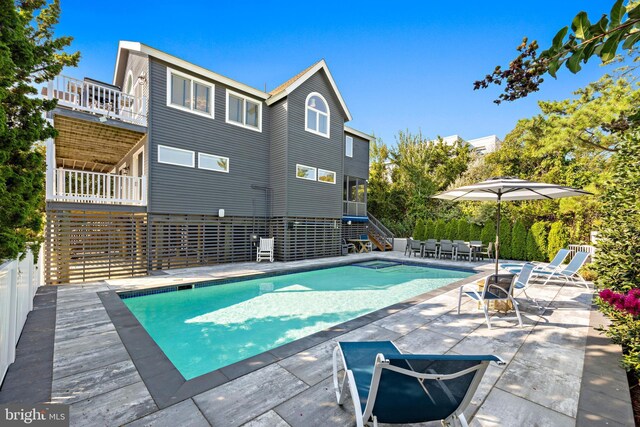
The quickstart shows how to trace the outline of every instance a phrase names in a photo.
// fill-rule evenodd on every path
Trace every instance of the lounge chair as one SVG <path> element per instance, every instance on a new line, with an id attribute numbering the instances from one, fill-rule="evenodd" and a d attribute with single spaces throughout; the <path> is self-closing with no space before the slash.
<path id="1" fill-rule="evenodd" d="M 486 277 L 483 289 L 479 291 L 475 282 L 468 284 L 462 285 L 459 290 L 459 299 L 457 313 L 460 314 L 460 310 L 463 294 L 481 303 L 489 330 L 491 328 L 490 319 L 488 311 L 488 303 L 492 301 L 511 301 L 516 313 L 517 318 L 520 326 L 523 325 L 517 302 L 513 297 L 513 290 L 517 281 L 514 274 L 493 274 Z"/>
<path id="2" fill-rule="evenodd" d="M 535 269 L 544 272 L 555 272 L 561 265 L 570 252 L 568 249 L 560 249 L 554 257 L 551 262 L 547 264 L 539 263 L 534 263 Z M 511 273 L 518 274 L 525 263 L 503 263 L 505 264 L 500 264 L 500 268 L 505 269 Z"/>
<path id="3" fill-rule="evenodd" d="M 263 260 L 268 260 L 273 263 L 274 259 L 274 238 L 260 238 L 259 246 L 257 249 L 257 256 L 256 261 L 259 262 Z"/>
<path id="4" fill-rule="evenodd" d="M 444 426 L 456 421 L 464 427 L 468 425 L 463 413 L 473 397 L 490 362 L 495 362 L 500 365 L 505 365 L 499 357 L 491 355 L 430 355 L 402 354 L 391 341 L 380 341 L 378 342 L 339 342 L 333 353 L 333 380 L 338 405 L 344 404 L 347 384 L 354 404 L 357 427 L 372 423 L 374 427 L 381 423 L 419 423 L 440 420 Z M 345 373 L 341 383 L 338 378 L 338 356 L 340 354 Z"/>
<path id="5" fill-rule="evenodd" d="M 410 245 L 409 250 L 409 256 L 410 258 L 413 252 L 414 257 L 415 256 L 422 256 L 422 246 L 421 242 L 413 239 L 410 239 L 409 244 Z"/>
<path id="6" fill-rule="evenodd" d="M 534 272 L 538 275 L 547 276 L 544 286 L 553 278 L 557 278 L 562 279 L 566 282 L 571 282 L 575 284 L 582 284 L 589 290 L 589 286 L 587 282 L 579 273 L 579 271 L 591 255 L 590 253 L 578 251 L 564 269 L 552 272 L 536 271 Z"/>
<path id="7" fill-rule="evenodd" d="M 535 275 L 535 265 L 532 263 L 525 263 L 522 267 L 517 277 L 516 281 L 514 285 L 514 289 L 520 290 L 524 293 L 528 300 L 533 301 L 536 306 L 540 309 L 542 309 L 545 307 L 540 306 L 538 302 L 535 298 L 530 297 L 527 293 L 527 289 L 532 286 L 531 282 L 531 278 Z"/>
<path id="8" fill-rule="evenodd" d="M 454 256 L 454 250 L 453 243 L 449 240 L 441 240 L 440 243 L 439 253 L 438 257 L 441 258 L 444 256 L 449 256 L 452 260 Z"/>

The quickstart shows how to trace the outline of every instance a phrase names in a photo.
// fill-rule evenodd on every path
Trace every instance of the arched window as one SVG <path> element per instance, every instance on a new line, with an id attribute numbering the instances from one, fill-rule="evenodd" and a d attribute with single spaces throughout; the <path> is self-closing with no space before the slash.
<path id="1" fill-rule="evenodd" d="M 126 82 L 125 87 L 125 93 L 132 95 L 133 83 L 133 76 L 131 71 L 129 71 Z"/>
<path id="2" fill-rule="evenodd" d="M 310 132 L 327 137 L 329 137 L 330 120 L 330 113 L 327 102 L 322 95 L 316 92 L 314 92 L 309 94 L 306 101 L 305 129 Z"/>

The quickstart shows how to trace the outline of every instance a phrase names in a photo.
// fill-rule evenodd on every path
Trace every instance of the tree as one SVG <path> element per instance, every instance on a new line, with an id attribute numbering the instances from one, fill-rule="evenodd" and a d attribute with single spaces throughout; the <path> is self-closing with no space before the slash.
<path id="1" fill-rule="evenodd" d="M 482 228 L 480 225 L 473 223 L 470 224 L 469 239 L 471 241 L 477 241 L 482 240 L 481 238 Z"/>
<path id="2" fill-rule="evenodd" d="M 512 230 L 511 249 L 511 258 L 518 260 L 525 260 L 526 258 L 527 232 L 522 221 L 518 219 L 515 222 Z"/>
<path id="3" fill-rule="evenodd" d="M 577 14 L 571 24 L 571 31 L 567 25 L 559 30 L 553 39 L 550 47 L 538 54 L 539 45 L 535 40 L 529 43 L 526 36 L 517 49 L 519 53 L 506 70 L 497 65 L 494 71 L 483 79 L 474 83 L 474 89 L 486 88 L 493 84 L 501 85 L 505 82 L 504 90 L 495 101 L 498 105 L 503 101 L 512 101 L 525 97 L 530 93 L 538 91 L 540 85 L 544 80 L 543 76 L 547 74 L 555 78 L 558 70 L 563 64 L 574 74 L 581 70 L 581 63 L 586 63 L 594 56 L 598 56 L 602 63 L 608 63 L 615 59 L 617 50 L 621 44 L 623 49 L 631 51 L 640 39 L 637 27 L 640 23 L 640 5 L 632 4 L 625 6 L 623 0 L 617 0 L 613 5 L 608 16 L 604 14 L 600 19 L 592 23 L 586 12 L 582 11 Z"/>
<path id="4" fill-rule="evenodd" d="M 440 219 L 436 221 L 434 234 L 437 240 L 446 239 L 447 233 L 447 225 L 445 221 L 441 219 Z"/>
<path id="5" fill-rule="evenodd" d="M 490 220 L 488 220 L 482 229 L 481 234 L 481 239 L 484 244 L 488 244 L 491 242 L 495 242 L 496 230 L 494 221 Z"/>
<path id="6" fill-rule="evenodd" d="M 424 222 L 422 219 L 418 219 L 418 220 L 414 229 L 413 236 L 414 240 L 424 240 L 425 228 Z"/>
<path id="7" fill-rule="evenodd" d="M 451 220 L 447 222 L 445 235 L 447 236 L 445 238 L 449 240 L 454 240 L 458 238 L 456 237 L 457 231 L 457 221 L 455 220 Z"/>
<path id="8" fill-rule="evenodd" d="M 457 238 L 464 241 L 469 241 L 470 239 L 470 225 L 466 220 L 462 219 L 460 219 L 459 221 L 458 219 L 457 230 Z"/>
<path id="9" fill-rule="evenodd" d="M 530 261 L 543 261 L 547 259 L 548 235 L 548 223 L 541 221 L 533 224 L 529 231 L 527 236 L 526 259 Z"/>
<path id="10" fill-rule="evenodd" d="M 548 237 L 547 260 L 548 260 L 555 256 L 560 249 L 566 248 L 568 244 L 568 240 L 566 232 L 564 226 L 561 222 L 557 221 L 553 223 L 552 222 Z"/>
<path id="11" fill-rule="evenodd" d="M 0 196 L 0 259 L 13 258 L 26 249 L 32 241 L 37 243 L 42 226 L 44 199 L 45 162 L 42 148 L 34 148 L 35 143 L 55 136 L 55 132 L 42 115 L 55 107 L 55 102 L 36 98 L 37 91 L 34 85 L 48 81 L 61 72 L 64 66 L 75 66 L 79 59 L 79 53 L 69 54 L 62 50 L 73 41 L 70 37 L 53 38 L 53 30 L 58 21 L 60 9 L 58 0 L 47 5 L 45 0 L 16 1 L 0 0 L 0 96 Z"/>
<path id="12" fill-rule="evenodd" d="M 426 222 L 425 220 L 424 234 L 424 238 L 427 239 L 433 238 L 434 234 L 434 228 L 435 226 L 433 221 L 431 220 L 427 220 Z"/>
<path id="13" fill-rule="evenodd" d="M 511 242 L 512 238 L 511 223 L 508 218 L 502 217 L 500 221 L 500 225 L 499 236 L 500 237 L 499 244 L 500 242 L 499 253 L 500 257 L 506 259 L 510 259 L 512 255 L 511 252 Z"/>

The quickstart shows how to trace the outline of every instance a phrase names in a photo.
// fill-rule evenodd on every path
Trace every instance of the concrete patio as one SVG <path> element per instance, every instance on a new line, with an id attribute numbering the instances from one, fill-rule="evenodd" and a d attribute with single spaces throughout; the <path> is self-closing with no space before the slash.
<path id="1" fill-rule="evenodd" d="M 529 292 L 549 307 L 543 313 L 519 297 L 525 327 L 518 328 L 516 320 L 496 318 L 490 331 L 475 303 L 467 300 L 460 315 L 456 315 L 457 290 L 450 287 L 380 318 L 287 357 L 263 364 L 259 370 L 227 377 L 222 384 L 168 406 L 155 401 L 99 297 L 98 291 L 138 289 L 280 270 L 335 263 L 336 258 L 285 263 L 248 263 L 168 271 L 161 275 L 57 287 L 57 297 L 49 296 L 39 314 L 37 308 L 30 316 L 31 322 L 46 318 L 45 310 L 54 310 L 55 324 L 50 349 L 44 348 L 35 355 L 27 353 L 33 336 L 45 341 L 45 326 L 26 327 L 18 351 L 19 355 L 0 392 L 0 403 L 46 394 L 48 385 L 50 402 L 71 404 L 71 425 L 253 426 L 355 426 L 351 401 L 340 407 L 336 405 L 331 382 L 331 352 L 337 340 L 393 340 L 404 352 L 446 354 L 497 354 L 507 362 L 505 367 L 491 366 L 466 413 L 472 426 L 517 426 L 634 425 L 625 374 L 617 365 L 620 350 L 592 329 L 605 321 L 591 308 L 592 293 L 583 287 L 555 285 L 537 286 Z M 23 375 L 31 365 L 21 361 L 30 357 L 41 361 L 43 380 L 26 380 Z M 347 260 L 357 261 L 373 258 L 406 259 L 400 252 L 350 255 Z M 485 272 L 491 270 L 491 264 L 453 262 L 457 266 L 471 267 Z M 415 260 L 429 265 L 431 260 Z"/>

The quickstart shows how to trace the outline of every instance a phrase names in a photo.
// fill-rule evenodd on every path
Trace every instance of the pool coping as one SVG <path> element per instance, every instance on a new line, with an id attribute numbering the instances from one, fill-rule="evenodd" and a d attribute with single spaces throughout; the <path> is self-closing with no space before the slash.
<path id="1" fill-rule="evenodd" d="M 453 268 L 449 265 L 429 264 L 405 262 L 406 265 L 414 265 L 477 273 L 441 287 L 377 310 L 256 355 L 191 379 L 186 380 L 124 303 L 120 295 L 135 291 L 103 291 L 97 293 L 132 361 L 157 406 L 162 409 L 229 382 L 238 378 L 356 329 L 427 300 L 455 289 L 462 285 L 485 277 L 487 272 L 472 268 Z M 260 277 L 268 277 L 299 272 L 337 267 L 354 264 L 352 260 L 313 267 L 280 269 L 266 273 L 260 273 L 208 281 L 213 285 L 248 280 Z M 185 286 L 181 285 L 163 285 L 146 289 L 151 293 L 154 290 Z M 379 260 L 373 258 L 367 261 Z"/>

